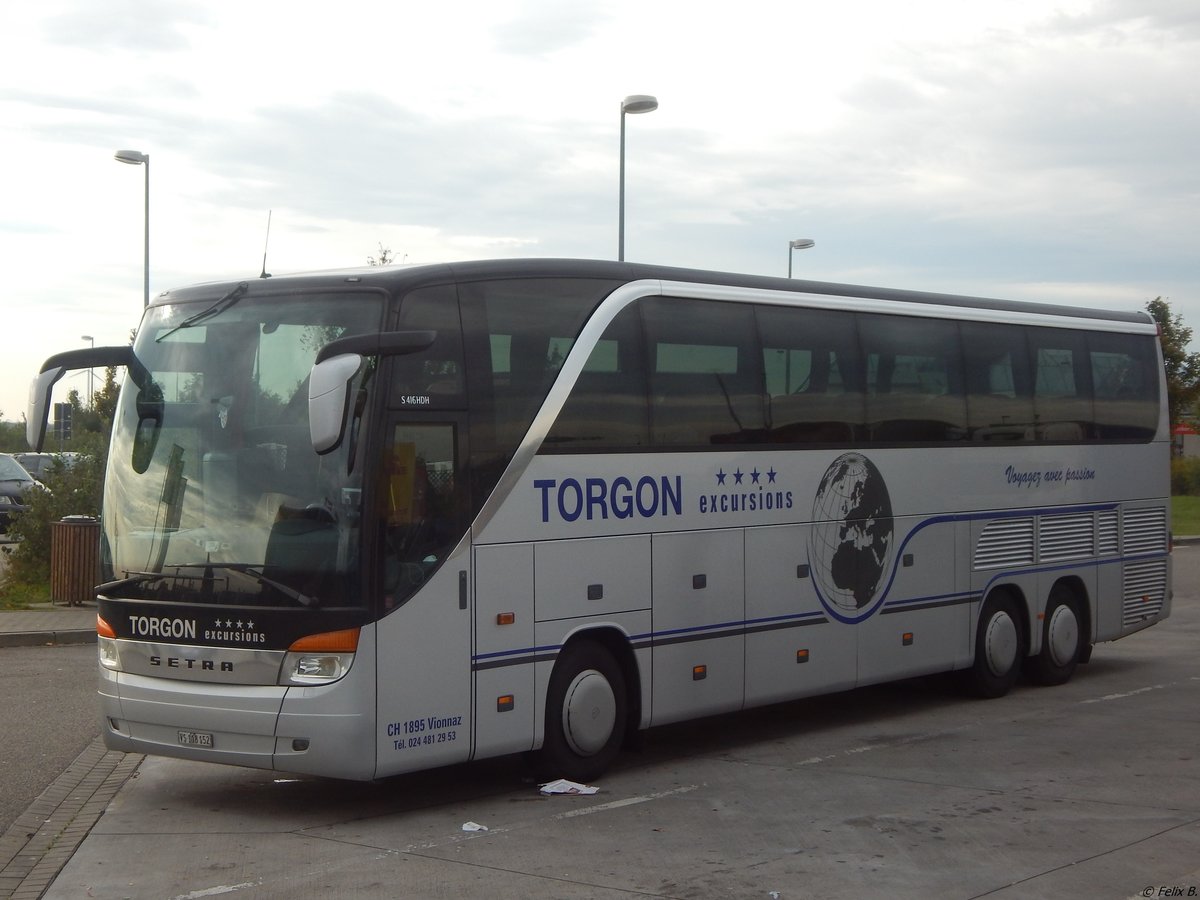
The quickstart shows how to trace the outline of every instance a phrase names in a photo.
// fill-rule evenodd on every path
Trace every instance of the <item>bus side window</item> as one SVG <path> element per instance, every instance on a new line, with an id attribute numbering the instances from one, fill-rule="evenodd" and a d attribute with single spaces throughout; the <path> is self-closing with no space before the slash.
<path id="1" fill-rule="evenodd" d="M 1098 437 L 1103 439 L 1148 440 L 1153 437 L 1157 424 L 1159 407 L 1157 387 L 1157 362 L 1153 339 L 1149 336 L 1108 333 L 1088 333 L 1088 346 L 1095 403 L 1095 419 Z"/>
<path id="2" fill-rule="evenodd" d="M 969 435 L 972 440 L 990 442 L 1022 442 L 1027 440 L 1034 423 L 1032 390 L 1025 331 L 1024 327 L 991 324 L 963 323 L 961 327 L 966 375 Z"/>
<path id="3" fill-rule="evenodd" d="M 392 357 L 389 396 L 389 408 L 460 408 L 465 405 L 465 369 L 461 336 L 462 331 L 456 294 L 453 286 L 440 285 L 411 292 L 403 298 L 397 327 L 401 330 L 432 330 L 437 332 L 437 339 L 429 349 L 418 355 Z"/>
<path id="4" fill-rule="evenodd" d="M 790 443 L 847 445 L 854 442 L 863 429 L 864 406 L 856 331 L 853 317 L 844 313 L 798 308 L 759 306 L 755 312 L 761 341 L 765 375 L 769 440 L 774 443 Z"/>
<path id="5" fill-rule="evenodd" d="M 649 443 L 649 428 L 646 381 L 639 312 L 636 305 L 625 309 L 610 324 L 592 351 L 546 441 L 551 449 L 587 449 L 600 448 L 614 450 L 646 447 Z"/>
<path id="6" fill-rule="evenodd" d="M 740 304 L 672 298 L 649 298 L 640 302 L 648 354 L 652 440 L 656 446 L 696 446 L 761 442 L 765 436 L 762 364 L 752 307 Z"/>
<path id="7" fill-rule="evenodd" d="M 962 352 L 956 323 L 942 320 L 918 319 L 901 316 L 863 314 L 858 316 L 860 334 L 867 366 L 866 412 L 871 441 L 881 443 L 937 443 L 965 439 L 967 422 L 962 370 Z"/>
<path id="8" fill-rule="evenodd" d="M 456 485 L 455 425 L 397 423 L 382 461 L 380 509 L 383 517 L 385 544 L 383 582 L 387 609 L 398 605 L 438 567 L 460 535 L 462 525 Z"/>
<path id="9" fill-rule="evenodd" d="M 1030 331 L 1031 357 L 1034 367 L 1035 440 L 1051 442 L 1085 440 L 1093 436 L 1094 410 L 1091 392 L 1091 371 L 1088 363 L 1084 333 L 1061 329 L 1039 329 Z"/>

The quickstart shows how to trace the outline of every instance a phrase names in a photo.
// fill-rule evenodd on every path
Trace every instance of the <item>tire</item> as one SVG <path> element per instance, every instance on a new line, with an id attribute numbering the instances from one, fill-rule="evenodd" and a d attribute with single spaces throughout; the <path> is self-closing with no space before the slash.
<path id="1" fill-rule="evenodd" d="M 552 673 L 547 696 L 544 743 L 537 756 L 538 772 L 548 778 L 564 777 L 570 780 L 585 782 L 596 777 L 608 768 L 620 752 L 627 724 L 627 701 L 625 681 L 621 668 L 608 650 L 591 641 L 581 641 L 569 645 L 560 655 Z"/>
<path id="2" fill-rule="evenodd" d="M 1037 684 L 1046 686 L 1066 683 L 1072 676 L 1080 661 L 1086 641 L 1083 635 L 1082 623 L 1075 594 L 1067 586 L 1055 585 L 1050 594 L 1043 622 L 1041 650 L 1036 657 L 1031 658 L 1029 672 L 1031 679 Z"/>
<path id="3" fill-rule="evenodd" d="M 988 598 L 983 607 L 977 627 L 973 666 L 966 672 L 968 689 L 977 696 L 990 699 L 1001 697 L 1008 693 L 1019 677 L 1025 644 L 1017 601 L 1008 592 L 996 591 Z"/>

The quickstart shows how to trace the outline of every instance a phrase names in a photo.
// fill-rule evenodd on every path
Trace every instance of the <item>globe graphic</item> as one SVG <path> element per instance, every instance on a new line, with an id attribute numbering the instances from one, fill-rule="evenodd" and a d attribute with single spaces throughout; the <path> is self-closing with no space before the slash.
<path id="1" fill-rule="evenodd" d="M 810 535 L 810 558 L 812 574 L 824 602 L 852 614 L 868 606 L 874 598 L 888 571 L 893 544 L 893 518 L 890 498 L 882 475 L 872 462 L 859 453 L 846 453 L 837 458 L 828 468 L 821 480 L 814 500 L 813 513 L 814 523 Z"/>

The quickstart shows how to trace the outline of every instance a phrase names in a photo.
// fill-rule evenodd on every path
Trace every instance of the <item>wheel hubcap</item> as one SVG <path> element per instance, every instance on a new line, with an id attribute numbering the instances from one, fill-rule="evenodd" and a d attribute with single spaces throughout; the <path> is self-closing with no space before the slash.
<path id="1" fill-rule="evenodd" d="M 1079 625 L 1074 612 L 1069 606 L 1058 606 L 1052 614 L 1047 629 L 1047 637 L 1049 653 L 1054 664 L 1061 667 L 1069 664 L 1076 654 L 1079 642 Z"/>
<path id="2" fill-rule="evenodd" d="M 1018 649 L 1017 628 L 1012 618 L 1005 612 L 1001 611 L 994 614 L 988 624 L 985 640 L 985 647 L 987 663 L 992 675 L 1003 676 L 1015 665 Z"/>
<path id="3" fill-rule="evenodd" d="M 601 751 L 612 734 L 616 723 L 617 701 L 611 686 L 602 673 L 593 669 L 589 669 L 578 674 L 567 689 L 563 704 L 563 717 L 565 737 L 571 748 L 582 756 L 589 756 Z"/>

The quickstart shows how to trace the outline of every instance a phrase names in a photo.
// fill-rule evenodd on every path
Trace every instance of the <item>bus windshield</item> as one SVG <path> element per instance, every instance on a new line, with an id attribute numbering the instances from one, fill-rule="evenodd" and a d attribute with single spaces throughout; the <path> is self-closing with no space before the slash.
<path id="1" fill-rule="evenodd" d="M 200 303 L 166 305 L 149 309 L 133 348 L 147 374 L 128 379 L 120 395 L 105 487 L 102 560 L 104 577 L 125 598 L 256 606 L 348 607 L 363 603 L 356 573 L 362 473 L 353 464 L 355 430 L 336 451 L 320 457 L 312 450 L 307 423 L 308 375 L 319 348 L 339 337 L 379 330 L 383 298 L 368 292 L 244 297 L 245 287 Z M 356 376 L 353 391 L 368 391 L 375 365 L 369 361 Z"/>

